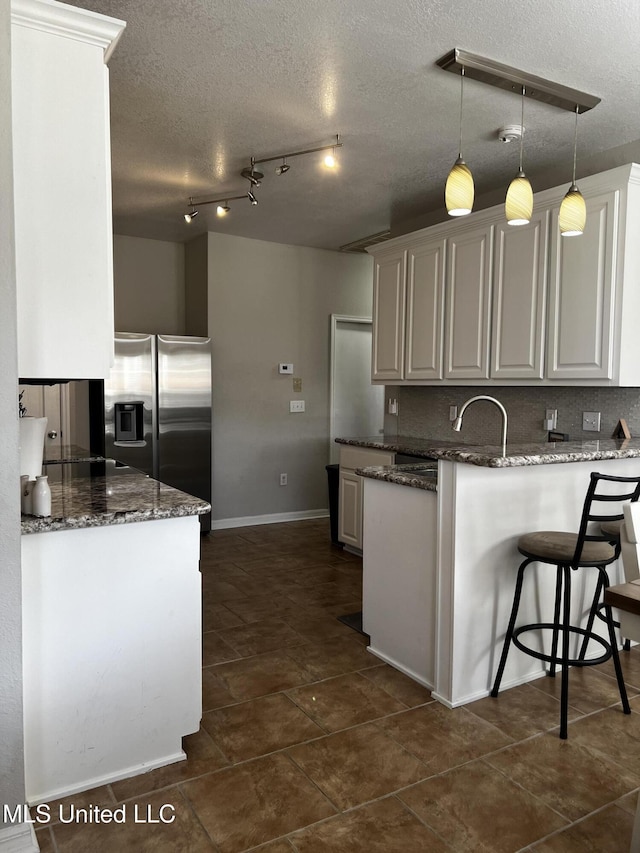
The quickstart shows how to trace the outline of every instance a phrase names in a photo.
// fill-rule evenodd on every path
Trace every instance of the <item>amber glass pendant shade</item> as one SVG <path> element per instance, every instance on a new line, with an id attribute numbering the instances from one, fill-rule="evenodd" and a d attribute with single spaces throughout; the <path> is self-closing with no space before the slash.
<path id="1" fill-rule="evenodd" d="M 459 156 L 447 177 L 445 192 L 445 202 L 448 213 L 452 216 L 462 216 L 471 213 L 474 200 L 474 185 L 472 173 L 463 160 Z"/>
<path id="2" fill-rule="evenodd" d="M 533 209 L 533 191 L 530 183 L 524 172 L 520 171 L 510 184 L 507 191 L 505 203 L 505 211 L 508 224 L 516 226 L 528 224 L 531 218 Z"/>
<path id="3" fill-rule="evenodd" d="M 579 236 L 583 234 L 586 223 L 586 203 L 580 191 L 576 185 L 572 184 L 562 201 L 559 213 L 559 225 L 561 236 Z"/>

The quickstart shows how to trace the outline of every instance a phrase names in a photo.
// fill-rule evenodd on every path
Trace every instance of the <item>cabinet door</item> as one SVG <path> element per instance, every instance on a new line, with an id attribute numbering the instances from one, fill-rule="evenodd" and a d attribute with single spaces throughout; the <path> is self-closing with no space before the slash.
<path id="1" fill-rule="evenodd" d="M 125 26 L 121 22 L 60 3 L 13 3 L 12 50 L 12 76 L 18 355 L 19 375 L 26 378 L 107 378 L 113 357 L 113 307 L 112 230 L 108 74 L 104 52 Z"/>
<path id="2" fill-rule="evenodd" d="M 504 222 L 496 226 L 493 282 L 493 311 L 491 357 L 491 378 L 526 378 L 539 379 L 543 377 L 543 330 L 546 289 L 547 240 L 549 215 L 546 210 L 533 215 L 529 225 L 516 227 Z"/>
<path id="3" fill-rule="evenodd" d="M 339 541 L 359 549 L 362 549 L 362 482 L 361 477 L 352 472 L 341 470 L 339 484 L 339 513 L 338 536 Z"/>
<path id="4" fill-rule="evenodd" d="M 409 249 L 407 260 L 406 326 L 405 379 L 409 380 L 418 379 L 443 379 L 443 369 L 444 271 L 445 246 L 446 240 L 442 240 Z"/>
<path id="5" fill-rule="evenodd" d="M 551 261 L 550 266 L 547 377 L 558 379 L 609 379 L 613 377 L 613 339 L 612 326 L 614 318 L 613 303 L 615 296 L 613 282 L 615 266 L 615 229 L 619 199 L 619 192 L 615 191 L 586 199 L 587 217 L 584 235 L 575 237 L 562 237 L 559 232 L 558 219 L 559 207 L 553 208 L 551 224 Z"/>
<path id="6" fill-rule="evenodd" d="M 404 378 L 403 362 L 404 348 L 406 251 L 402 250 L 376 257 L 374 272 L 372 357 L 372 379 L 388 381 L 400 380 Z"/>
<path id="7" fill-rule="evenodd" d="M 490 279 L 493 225 L 480 228 L 466 231 L 448 240 L 447 265 L 447 296 L 445 330 L 445 379 L 466 379 L 489 378 L 489 338 L 491 283 Z"/>

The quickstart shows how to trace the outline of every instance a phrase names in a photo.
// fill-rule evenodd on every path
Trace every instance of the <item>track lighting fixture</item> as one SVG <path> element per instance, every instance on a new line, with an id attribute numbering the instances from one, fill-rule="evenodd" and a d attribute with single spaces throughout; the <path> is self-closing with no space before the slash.
<path id="1" fill-rule="evenodd" d="M 241 176 L 250 181 L 251 186 L 256 188 L 260 186 L 261 182 L 265 175 L 259 171 L 255 170 L 255 158 L 252 157 L 250 167 L 246 168 L 241 171 Z"/>
<path id="2" fill-rule="evenodd" d="M 463 102 L 465 69 L 462 65 L 461 72 L 459 139 L 459 151 L 458 156 L 447 178 L 445 189 L 445 202 L 448 213 L 452 216 L 463 216 L 472 212 L 474 197 L 474 185 L 472 173 L 462 157 Z"/>
<path id="3" fill-rule="evenodd" d="M 576 168 L 577 136 L 577 123 L 579 107 L 576 103 L 575 112 L 574 147 L 573 160 L 572 183 L 561 204 L 559 214 L 559 226 L 561 235 L 566 237 L 573 236 L 579 236 L 583 234 L 586 222 L 586 206 L 585 201 L 575 182 Z"/>
<path id="4" fill-rule="evenodd" d="M 261 158 L 251 157 L 250 166 L 241 170 L 241 176 L 249 181 L 250 187 L 246 193 L 237 196 L 197 201 L 197 205 L 217 204 L 217 214 L 224 217 L 230 210 L 228 202 L 232 200 L 248 198 L 252 205 L 258 205 L 258 200 L 253 191 L 259 187 L 264 177 L 263 173 L 256 169 L 256 165 L 278 161 L 282 162 L 274 169 L 277 175 L 285 174 L 291 167 L 286 161 L 294 157 L 325 151 L 329 152 L 325 158 L 325 165 L 329 168 L 337 167 L 336 150 L 342 146 L 339 135 L 335 136 L 335 143 L 308 149 L 284 153 L 268 157 Z M 189 198 L 189 206 L 193 208 L 192 212 L 185 214 L 185 220 L 188 224 L 198 212 L 192 198 Z"/>
<path id="5" fill-rule="evenodd" d="M 198 215 L 198 210 L 193 206 L 191 198 L 189 199 L 189 203 L 193 210 L 184 214 L 185 223 L 190 224 L 194 218 Z"/>
<path id="6" fill-rule="evenodd" d="M 524 103 L 526 90 L 523 85 L 522 92 L 519 170 L 516 176 L 511 182 L 508 188 L 505 201 L 505 213 L 508 224 L 515 226 L 524 225 L 530 222 L 533 210 L 533 193 L 530 183 L 523 170 L 523 143 L 525 130 L 524 123 Z"/>

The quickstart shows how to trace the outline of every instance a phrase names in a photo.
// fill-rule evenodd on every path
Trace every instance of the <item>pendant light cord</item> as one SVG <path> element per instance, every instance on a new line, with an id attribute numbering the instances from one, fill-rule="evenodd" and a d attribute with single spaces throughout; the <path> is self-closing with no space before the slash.
<path id="1" fill-rule="evenodd" d="M 575 185 L 576 167 L 577 141 L 578 118 L 579 106 L 580 105 L 576 104 L 575 117 L 574 142 L 573 165 L 572 185 Z"/>
<path id="2" fill-rule="evenodd" d="M 523 171 L 523 151 L 524 129 L 524 106 L 525 92 L 525 88 L 523 85 L 522 90 L 521 119 L 520 153 L 519 170 L 521 174 Z"/>
<path id="3" fill-rule="evenodd" d="M 465 70 L 463 65 L 461 68 L 461 86 L 460 109 L 459 138 L 459 158 L 462 159 L 462 142 L 463 120 L 463 102 L 464 86 L 464 82 Z"/>

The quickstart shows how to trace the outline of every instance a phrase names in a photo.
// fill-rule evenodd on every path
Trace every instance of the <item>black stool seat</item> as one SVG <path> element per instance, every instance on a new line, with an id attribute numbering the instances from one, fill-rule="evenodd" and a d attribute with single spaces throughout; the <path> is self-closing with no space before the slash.
<path id="1" fill-rule="evenodd" d="M 531 559 L 556 563 L 572 562 L 578 542 L 578 534 L 565 532 L 551 531 L 540 531 L 526 534 L 520 537 L 517 547 L 520 552 Z M 609 542 L 601 541 L 586 541 L 583 546 L 580 557 L 580 565 L 587 566 L 610 563 L 615 557 L 615 549 Z"/>
<path id="2" fill-rule="evenodd" d="M 631 714 L 619 658 L 617 641 L 611 607 L 601 601 L 609 583 L 607 567 L 618 558 L 620 551 L 620 528 L 623 518 L 621 503 L 637 501 L 640 494 L 640 477 L 624 477 L 592 473 L 584 504 L 578 533 L 547 530 L 527 533 L 519 537 L 517 548 L 525 558 L 518 570 L 513 605 L 499 664 L 491 695 L 497 697 L 511 644 L 524 653 L 550 664 L 548 675 L 554 677 L 557 665 L 562 671 L 560 723 L 560 738 L 567 738 L 569 667 L 574 666 L 592 666 L 612 658 L 624 713 Z M 556 579 L 553 619 L 516 627 L 526 568 L 535 562 L 555 566 Z M 571 574 L 577 570 L 596 572 L 595 590 L 585 627 L 571 622 Z M 529 631 L 539 634 L 551 633 L 551 648 L 543 644 L 544 650 L 527 645 L 520 638 Z M 607 639 L 593 631 L 595 615 L 601 615 L 607 625 Z M 597 644 L 600 654 L 587 658 L 587 650 L 590 642 Z M 570 655 L 570 641 L 572 637 L 580 642 L 579 652 Z M 592 529 L 595 524 L 600 525 L 597 535 Z M 603 504 L 614 511 L 606 512 L 601 508 Z"/>

